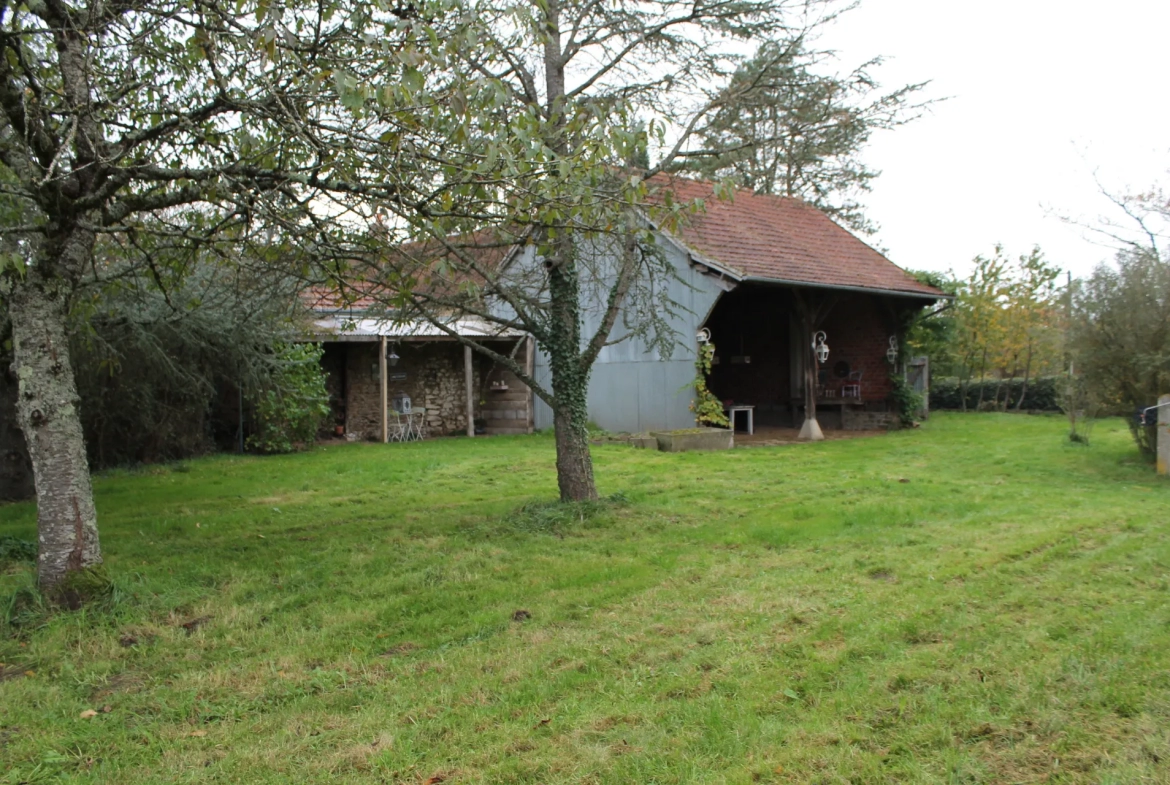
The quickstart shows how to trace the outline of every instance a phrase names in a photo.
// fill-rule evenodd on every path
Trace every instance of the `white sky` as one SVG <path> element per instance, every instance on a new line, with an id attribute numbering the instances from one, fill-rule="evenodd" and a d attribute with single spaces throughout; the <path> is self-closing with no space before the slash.
<path id="1" fill-rule="evenodd" d="M 1091 222 L 1099 215 L 1118 215 L 1098 191 L 1093 171 L 1111 191 L 1143 190 L 1158 182 L 1170 184 L 1170 78 L 1165 59 L 1170 36 L 1170 3 L 1166 0 L 1118 0 L 1090 3 L 1083 0 L 863 0 L 861 7 L 843 16 L 820 37 L 819 45 L 839 51 L 843 71 L 879 54 L 888 59 L 876 73 L 885 88 L 930 79 L 929 96 L 949 98 L 916 123 L 875 136 L 864 158 L 882 172 L 866 201 L 869 216 L 882 227 L 872 242 L 902 267 L 967 272 L 973 255 L 990 254 L 998 241 L 1015 257 L 1038 243 L 1050 261 L 1080 276 L 1113 253 L 1058 217 L 1063 215 Z"/>

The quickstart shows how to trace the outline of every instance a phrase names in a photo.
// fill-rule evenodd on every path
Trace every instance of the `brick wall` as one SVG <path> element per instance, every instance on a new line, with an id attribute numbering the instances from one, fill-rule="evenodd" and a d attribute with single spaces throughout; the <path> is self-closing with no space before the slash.
<path id="1" fill-rule="evenodd" d="M 844 359 L 852 371 L 862 371 L 861 398 L 865 401 L 884 401 L 892 390 L 889 378 L 891 367 L 886 358 L 892 328 L 881 309 L 880 301 L 874 296 L 852 295 L 842 299 L 832 310 L 820 328 L 825 331 L 830 349 L 830 357 L 825 367 L 829 370 L 828 384 L 838 387 L 846 381 L 833 374 L 835 364 Z"/>

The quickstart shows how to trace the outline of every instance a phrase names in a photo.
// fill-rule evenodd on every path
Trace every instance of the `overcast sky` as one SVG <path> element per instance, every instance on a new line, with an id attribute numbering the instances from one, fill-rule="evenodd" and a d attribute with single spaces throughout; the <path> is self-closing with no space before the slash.
<path id="1" fill-rule="evenodd" d="M 1079 0 L 862 0 L 861 7 L 847 14 L 822 35 L 820 45 L 839 50 L 843 69 L 880 54 L 889 58 L 877 74 L 886 88 L 931 79 L 930 95 L 949 98 L 913 124 L 876 136 L 864 157 L 882 172 L 868 198 L 869 216 L 882 226 L 874 242 L 902 267 L 966 272 L 974 254 L 990 254 L 998 241 L 1014 256 L 1038 244 L 1051 261 L 1079 276 L 1113 253 L 1061 221 L 1060 214 L 1090 221 L 1112 209 L 1095 185 L 1094 172 L 1113 191 L 1140 190 L 1158 182 L 1170 184 L 1170 75 L 1166 63 L 1170 18 L 1169 0 L 1118 0 L 1090 3 Z"/>

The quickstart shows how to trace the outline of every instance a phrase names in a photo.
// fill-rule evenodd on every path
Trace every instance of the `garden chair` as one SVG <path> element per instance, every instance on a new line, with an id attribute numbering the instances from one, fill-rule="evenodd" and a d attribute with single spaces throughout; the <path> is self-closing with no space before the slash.
<path id="1" fill-rule="evenodd" d="M 387 434 L 387 440 L 390 442 L 400 442 L 409 441 L 411 434 L 411 430 L 410 415 L 401 413 L 392 408 L 388 411 Z"/>
<path id="2" fill-rule="evenodd" d="M 863 371 L 851 371 L 848 376 L 848 381 L 843 384 L 841 390 L 841 396 L 844 398 L 849 397 L 860 398 L 861 384 Z"/>

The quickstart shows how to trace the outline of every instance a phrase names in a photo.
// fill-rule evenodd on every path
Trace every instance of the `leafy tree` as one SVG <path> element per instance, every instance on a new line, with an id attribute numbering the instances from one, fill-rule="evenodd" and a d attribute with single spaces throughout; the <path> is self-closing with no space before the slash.
<path id="1" fill-rule="evenodd" d="M 1023 363 L 1023 382 L 1020 395 L 1015 403 L 1015 410 L 1021 410 L 1026 399 L 1029 381 L 1038 365 L 1041 371 L 1052 370 L 1059 365 L 1062 347 L 1063 322 L 1057 281 L 1061 270 L 1046 261 L 1038 247 L 1034 247 L 1030 253 L 1019 257 L 1014 278 L 1007 290 L 1005 329 L 1004 333 L 1005 343 L 1000 352 L 1000 365 L 1008 379 L 1003 405 L 1005 412 L 1009 405 L 1011 383 L 1019 373 L 1021 362 Z"/>
<path id="2" fill-rule="evenodd" d="M 698 152 L 696 130 L 714 112 L 755 88 L 749 84 L 725 91 L 745 41 L 798 36 L 791 11 L 804 11 L 819 3 L 749 0 L 734 3 L 665 1 L 597 3 L 580 0 L 553 0 L 544 3 L 454 4 L 441 15 L 421 6 L 408 25 L 413 35 L 400 51 L 385 55 L 355 43 L 364 56 L 335 61 L 350 119 L 345 125 L 301 124 L 294 131 L 328 149 L 347 149 L 371 175 L 395 183 L 396 196 L 377 205 L 388 217 L 365 217 L 389 238 L 406 235 L 421 242 L 372 261 L 365 292 L 398 316 L 425 318 L 521 377 L 554 411 L 559 492 L 564 501 L 597 498 L 587 437 L 586 396 L 592 365 L 607 343 L 635 339 L 668 355 L 676 340 L 668 321 L 678 309 L 663 284 L 673 275 L 649 229 L 683 219 L 694 206 L 676 203 L 657 173 Z M 531 333 L 549 360 L 550 383 L 533 378 L 523 365 L 450 327 L 451 314 L 473 315 L 498 328 Z M 399 35 L 402 23 L 373 17 L 355 36 Z M 662 150 L 649 171 L 633 167 L 649 141 Z M 354 215 L 364 210 L 360 199 L 344 205 Z M 411 162 L 402 162 L 401 150 L 412 152 Z"/>
<path id="3" fill-rule="evenodd" d="M 274 263 L 296 263 L 294 231 L 319 225 L 312 212 L 325 192 L 356 190 L 348 169 L 339 180 L 331 151 L 311 148 L 272 119 L 333 106 L 333 84 L 303 78 L 314 70 L 314 52 L 342 25 L 332 4 L 304 4 L 304 8 L 275 7 L 266 0 L 81 4 L 63 0 L 39 0 L 0 7 L 0 230 L 6 238 L 0 262 L 0 288 L 7 300 L 12 328 L 14 366 L 19 386 L 18 417 L 34 466 L 38 506 L 38 579 L 42 588 L 53 591 L 71 574 L 99 565 L 101 556 L 66 319 L 77 287 L 94 264 L 97 245 L 117 237 L 162 280 L 173 274 L 154 262 L 159 247 L 199 249 L 217 246 L 226 258 L 251 245 L 266 249 Z M 384 197 L 388 192 L 378 182 L 360 184 L 366 194 Z"/>
<path id="4" fill-rule="evenodd" d="M 1005 297 L 1007 268 L 1010 263 L 1003 253 L 1002 247 L 997 246 L 992 257 L 976 256 L 971 276 L 960 286 L 955 308 L 955 353 L 960 374 L 960 384 L 963 409 L 967 408 L 967 389 L 973 375 L 977 373 L 981 381 L 986 376 L 989 360 L 993 360 L 1002 340 L 1003 331 L 1002 304 Z M 980 384 L 980 397 L 976 408 L 982 408 L 984 387 Z"/>
<path id="5" fill-rule="evenodd" d="M 992 401 L 984 402 L 987 385 L 980 384 L 976 409 L 989 406 L 1006 410 L 1011 403 L 1014 378 L 1023 375 L 1024 381 L 1014 405 L 1019 411 L 1026 400 L 1029 380 L 1035 375 L 1054 372 L 1061 364 L 1062 317 L 1060 308 L 1061 292 L 1056 284 L 1060 271 L 1045 260 L 1039 247 L 1013 260 L 997 245 L 991 257 L 976 256 L 970 277 L 955 284 L 956 298 L 949 327 L 951 339 L 946 354 L 949 367 L 959 378 L 962 407 L 967 407 L 969 383 L 976 375 L 981 382 L 989 376 L 997 381 Z"/>
<path id="6" fill-rule="evenodd" d="M 1125 414 L 1137 446 L 1144 456 L 1152 461 L 1156 453 L 1156 426 L 1140 423 L 1134 413 L 1157 402 L 1158 397 L 1170 389 L 1170 265 L 1156 245 L 1123 249 L 1118 253 L 1113 265 L 1101 265 L 1085 280 L 1078 282 L 1072 292 L 1072 320 L 1070 338 L 1074 367 L 1091 392 L 1090 399 L 1101 401 L 1113 412 Z"/>
<path id="7" fill-rule="evenodd" d="M 953 300 L 928 311 L 916 311 L 906 329 L 906 344 L 911 356 L 924 355 L 930 357 L 931 367 L 936 375 L 953 374 L 956 321 Z M 929 271 L 908 271 L 917 281 L 934 287 L 953 297 L 957 297 L 962 284 L 952 274 Z"/>
<path id="8" fill-rule="evenodd" d="M 855 231 L 871 234 L 876 228 L 864 216 L 858 196 L 869 191 L 879 173 L 866 165 L 860 155 L 874 132 L 898 127 L 919 117 L 929 102 L 919 100 L 926 83 L 910 84 L 885 93 L 873 75 L 882 62 L 878 57 L 843 75 L 822 72 L 832 54 L 808 49 L 803 38 L 765 42 L 737 71 L 726 88 L 726 98 L 700 132 L 706 154 L 690 158 L 684 165 L 709 177 L 726 177 L 757 192 L 803 198 Z"/>

